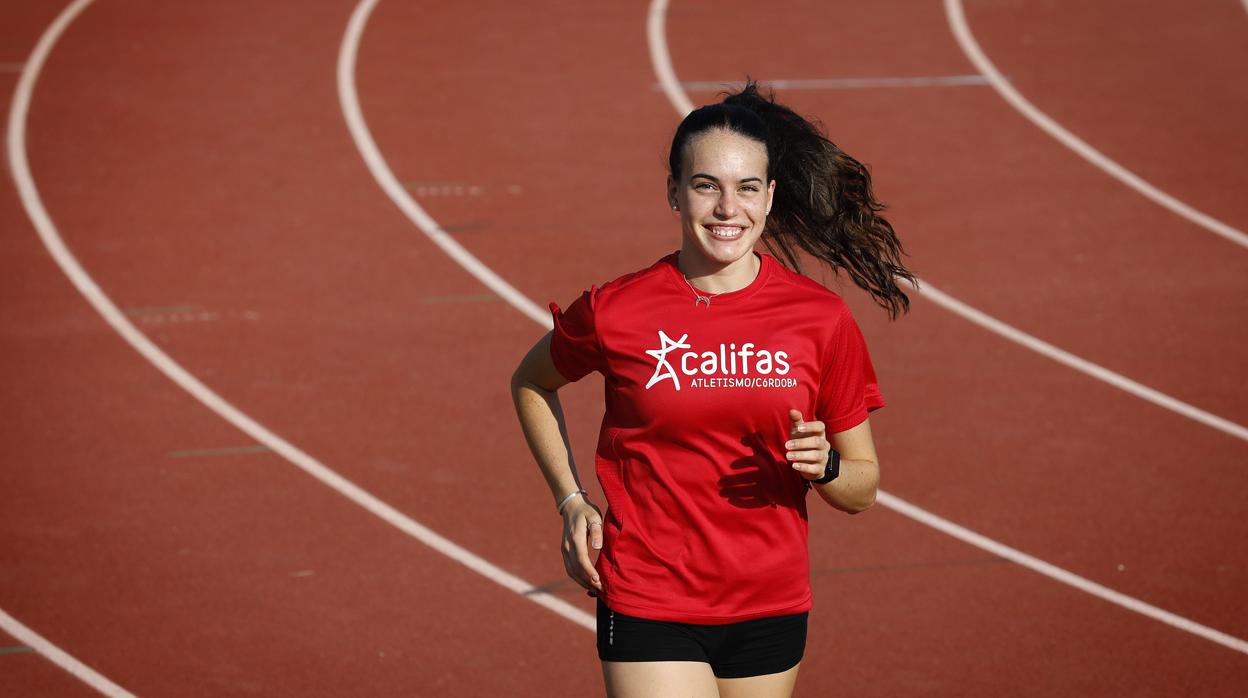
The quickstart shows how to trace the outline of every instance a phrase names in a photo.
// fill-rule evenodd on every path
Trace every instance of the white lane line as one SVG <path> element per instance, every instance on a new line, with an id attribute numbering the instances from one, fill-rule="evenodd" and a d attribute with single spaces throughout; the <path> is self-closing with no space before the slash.
<path id="1" fill-rule="evenodd" d="M 680 83 L 674 71 L 666 39 L 665 20 L 667 12 L 668 0 L 652 0 L 647 17 L 647 40 L 653 69 L 663 90 L 677 112 L 682 118 L 696 107 L 681 88 Z"/>
<path id="2" fill-rule="evenodd" d="M 1052 579 L 1175 628 L 1206 639 L 1241 653 L 1248 654 L 1248 642 L 1147 603 L 1079 576 L 1057 566 L 986 537 L 885 492 L 879 491 L 877 502 L 908 517 L 973 546 L 1007 559 Z"/>
<path id="3" fill-rule="evenodd" d="M 102 291 L 67 248 L 41 200 L 28 165 L 25 148 L 25 125 L 34 84 L 50 49 L 68 24 L 92 0 L 79 0 L 65 10 L 45 34 L 20 81 L 10 114 L 8 148 L 10 165 L 23 204 L 43 243 L 63 272 L 101 316 L 126 342 L 161 372 L 219 416 L 344 497 L 412 537 L 483 576 L 591 631 L 596 627 L 593 616 L 493 564 L 426 527 L 391 506 L 292 445 L 223 399 L 182 367 L 140 332 Z M 353 71 L 356 48 L 368 14 L 375 2 L 357 7 L 345 36 L 340 59 L 340 78 L 343 70 Z M 109 693 L 109 685 L 79 671 L 78 666 L 60 659 L 63 654 L 47 652 L 45 656 L 107 695 L 130 695 Z M 457 244 L 443 233 L 440 243 L 444 250 Z M 452 253 L 452 257 L 469 269 L 473 260 Z M 532 312 L 548 324 L 551 320 L 530 302 Z M 7 632 L 25 640 L 16 627 L 2 626 Z M 507 297 L 502 288 L 495 286 L 493 290 Z M 354 100 L 353 80 L 349 87 Z M 395 183 L 394 191 L 404 191 Z M 480 270 L 488 271 L 477 261 Z"/>
<path id="4" fill-rule="evenodd" d="M 944 308 L 990 331 L 1077 371 L 1120 389 L 1148 402 L 1248 442 L 1248 429 L 1241 425 L 1188 404 L 1159 391 L 1146 386 L 1015 328 L 941 291 L 925 281 L 920 281 L 920 293 Z"/>
<path id="5" fill-rule="evenodd" d="M 965 542 L 1013 561 L 1034 571 L 1120 606 L 1248 655 L 1248 642 L 1122 594 L 967 529 L 890 494 L 880 491 L 877 501 L 885 506 Z M 664 18 L 669 0 L 652 0 L 648 22 L 649 42 L 654 70 L 661 83 L 667 86 L 669 101 L 682 117 L 688 113 L 691 102 L 680 90 L 667 47 Z M 1068 364 L 1086 373 L 1088 366 L 1095 366 L 1004 324 L 930 287 L 922 292 L 945 307 L 1014 341 L 1026 340 L 1023 345 L 1039 351 L 1042 345 L 1052 351 L 1041 351 L 1044 355 L 1059 359 L 1063 355 L 1082 363 Z M 1109 371 L 1095 367 L 1132 385 L 1138 385 Z M 1102 380 L 1106 377 L 1088 373 Z M 1241 439 L 1248 431 L 1241 431 Z"/>
<path id="6" fill-rule="evenodd" d="M 549 312 L 531 301 L 479 260 L 447 233 L 409 194 L 388 166 L 376 145 L 362 115 L 356 91 L 354 70 L 360 38 L 377 0 L 364 0 L 356 8 L 352 15 L 340 50 L 337 71 L 339 98 L 348 128 L 370 171 L 383 190 L 409 219 L 448 255 L 488 287 L 538 324 L 551 324 Z"/>
<path id="7" fill-rule="evenodd" d="M 347 127 L 368 168 L 382 189 L 406 216 L 449 256 L 476 278 L 522 313 L 543 327 L 552 328 L 553 323 L 549 313 L 527 298 L 453 239 L 410 195 L 386 163 L 368 129 L 361 110 L 355 80 L 355 70 L 360 40 L 377 0 L 362 0 L 353 11 L 340 48 L 337 70 L 338 93 Z M 427 528 L 420 526 L 420 535 L 413 533 L 420 540 L 505 587 L 592 631 L 596 629 L 596 619 L 590 614 L 493 565 L 487 561 L 448 541 Z"/>
<path id="8" fill-rule="evenodd" d="M 134 694 L 119 686 L 51 643 L 4 611 L 0 609 L 0 627 L 24 644 L 106 696 L 113 698 L 134 698 Z M 84 5 L 91 0 L 83 0 Z"/>
<path id="9" fill-rule="evenodd" d="M 969 75 L 893 77 L 869 77 L 814 79 L 790 79 L 758 80 L 760 86 L 784 90 L 864 89 L 869 88 L 945 87 L 968 86 L 986 86 L 991 84 L 983 75 Z M 745 85 L 741 81 L 683 81 L 679 84 L 684 91 L 717 91 L 729 89 L 739 89 Z M 662 83 L 656 83 L 652 89 L 664 90 Z"/>
<path id="10" fill-rule="evenodd" d="M 91 0 L 76 0 L 62 11 L 43 33 L 21 71 L 10 109 L 7 130 L 7 145 L 9 167 L 21 198 L 37 228 L 43 225 L 51 225 L 50 220 L 38 200 L 38 195 L 30 176 L 25 150 L 25 122 L 35 83 L 45 61 L 53 46 L 70 22 L 90 4 Z M 57 666 L 104 695 L 112 697 L 131 697 L 130 693 L 50 642 L 5 612 L 0 609 L 0 628 L 30 647 Z M 33 209 L 30 204 L 33 199 L 36 205 Z"/>
<path id="11" fill-rule="evenodd" d="M 1100 169 L 1152 201 L 1195 224 L 1244 247 L 1248 247 L 1248 235 L 1241 231 L 1194 208 L 1164 192 L 1100 152 L 1059 124 L 1032 104 L 1002 76 L 977 43 L 969 27 L 961 0 L 945 0 L 946 16 L 956 40 L 968 58 L 1007 102 L 1038 127 Z"/>

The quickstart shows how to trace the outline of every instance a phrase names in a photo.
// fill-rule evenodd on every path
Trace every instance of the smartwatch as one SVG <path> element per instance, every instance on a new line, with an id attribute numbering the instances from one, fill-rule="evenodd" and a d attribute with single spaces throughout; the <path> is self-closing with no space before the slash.
<path id="1" fill-rule="evenodd" d="M 815 484 L 824 484 L 833 480 L 839 475 L 840 453 L 833 448 L 829 448 L 829 457 L 823 476 L 818 479 L 809 481 Z"/>

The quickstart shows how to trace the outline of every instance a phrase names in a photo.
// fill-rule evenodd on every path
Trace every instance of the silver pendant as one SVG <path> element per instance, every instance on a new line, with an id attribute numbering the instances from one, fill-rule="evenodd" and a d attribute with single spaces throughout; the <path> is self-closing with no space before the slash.
<path id="1" fill-rule="evenodd" d="M 695 302 L 695 308 L 699 305 L 704 302 L 709 309 L 711 302 L 711 298 L 709 297 L 697 295 Z"/>

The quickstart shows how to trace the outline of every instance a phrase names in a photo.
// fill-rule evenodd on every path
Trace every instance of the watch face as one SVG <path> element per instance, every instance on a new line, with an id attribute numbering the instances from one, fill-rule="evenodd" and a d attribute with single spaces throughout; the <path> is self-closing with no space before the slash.
<path id="1" fill-rule="evenodd" d="M 832 480 L 839 476 L 839 453 L 834 449 L 829 449 L 829 459 L 826 465 L 823 476 L 814 482 L 819 484 L 823 484 Z"/>

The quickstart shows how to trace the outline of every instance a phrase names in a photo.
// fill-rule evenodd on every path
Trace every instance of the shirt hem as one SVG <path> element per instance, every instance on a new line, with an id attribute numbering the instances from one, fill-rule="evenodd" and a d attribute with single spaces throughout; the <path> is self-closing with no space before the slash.
<path id="1" fill-rule="evenodd" d="M 654 609 L 625 602 L 621 603 L 608 599 L 604 603 L 612 611 L 651 620 L 707 625 L 733 623 L 762 618 L 800 613 L 810 610 L 813 606 L 813 597 L 807 596 L 803 601 L 783 607 L 730 615 L 703 615 L 684 613 L 661 609 Z"/>

